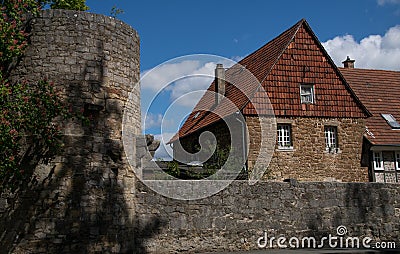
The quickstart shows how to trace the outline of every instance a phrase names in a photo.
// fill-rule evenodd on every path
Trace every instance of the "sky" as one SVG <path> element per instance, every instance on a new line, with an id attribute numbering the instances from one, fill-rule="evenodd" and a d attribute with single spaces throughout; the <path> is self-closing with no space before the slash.
<path id="1" fill-rule="evenodd" d="M 195 1 L 172 0 L 168 1 L 96 0 L 86 0 L 91 12 L 110 15 L 113 6 L 124 11 L 117 18 L 128 24 L 138 31 L 141 43 L 141 87 L 143 132 L 152 134 L 166 142 L 176 132 L 210 84 L 216 63 L 223 63 L 226 67 L 248 55 L 293 25 L 301 19 L 305 18 L 324 47 L 337 65 L 342 66 L 341 62 L 348 56 L 356 60 L 355 64 L 356 68 L 396 70 L 400 71 L 400 0 L 339 0 L 333 1 L 317 0 L 292 1 L 286 0 L 276 1 L 254 0 L 245 1 L 227 0 L 213 1 L 209 0 Z M 167 158 L 169 150 L 161 147 L 155 157 Z"/>

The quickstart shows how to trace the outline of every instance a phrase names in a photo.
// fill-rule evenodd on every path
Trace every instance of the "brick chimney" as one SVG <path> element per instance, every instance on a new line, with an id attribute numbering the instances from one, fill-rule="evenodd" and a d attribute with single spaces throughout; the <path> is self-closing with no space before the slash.
<path id="1" fill-rule="evenodd" d="M 217 64 L 215 71 L 215 104 L 219 104 L 225 94 L 225 70 L 223 66 L 223 64 Z"/>
<path id="2" fill-rule="evenodd" d="M 354 68 L 354 64 L 355 60 L 351 60 L 349 56 L 347 56 L 346 60 L 342 62 L 344 66 L 344 68 Z"/>

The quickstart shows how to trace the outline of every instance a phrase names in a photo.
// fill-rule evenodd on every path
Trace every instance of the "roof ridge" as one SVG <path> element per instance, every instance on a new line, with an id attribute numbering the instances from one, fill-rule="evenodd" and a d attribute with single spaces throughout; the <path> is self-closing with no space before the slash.
<path id="1" fill-rule="evenodd" d="M 290 31 L 291 29 L 296 28 L 289 40 L 287 42 L 285 46 L 279 54 L 277 58 L 266 74 L 262 81 L 260 83 L 261 85 L 263 81 L 264 81 L 281 57 L 284 52 L 286 51 L 290 44 L 291 43 L 298 32 L 302 24 L 305 22 L 307 23 L 305 19 L 303 18 L 290 28 L 285 31 L 286 32 Z M 282 32 L 281 36 L 283 34 Z M 280 36 L 276 37 L 277 38 Z"/>
<path id="2" fill-rule="evenodd" d="M 348 71 L 346 70 L 353 71 L 374 71 L 387 72 L 400 73 L 400 70 L 394 70 L 378 69 L 362 68 L 349 68 L 339 67 L 337 68 L 341 71 L 343 70 Z"/>
<path id="3" fill-rule="evenodd" d="M 252 52 L 248 55 L 246 56 L 238 62 L 240 64 L 244 61 L 251 56 L 255 54 L 260 50 L 267 46 L 267 45 L 271 44 L 286 33 L 295 27 L 298 26 L 296 30 L 296 34 L 298 30 L 298 29 L 303 22 L 305 21 L 307 21 L 303 18 L 295 24 L 289 28 L 280 33 L 279 35 L 270 40 L 266 43 L 262 45 L 262 46 Z M 293 40 L 293 37 L 292 38 Z"/>

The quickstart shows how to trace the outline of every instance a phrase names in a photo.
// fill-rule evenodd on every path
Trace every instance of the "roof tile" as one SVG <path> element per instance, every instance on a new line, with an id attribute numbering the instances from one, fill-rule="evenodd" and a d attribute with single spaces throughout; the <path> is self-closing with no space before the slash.
<path id="1" fill-rule="evenodd" d="M 366 117 L 369 113 L 354 94 L 312 31 L 307 22 L 303 19 L 277 37 L 243 59 L 238 63 L 252 73 L 262 85 L 265 92 L 258 91 L 259 85 L 252 82 L 250 77 L 242 77 L 242 75 L 236 75 L 238 66 L 234 65 L 226 71 L 227 80 L 238 85 L 240 89 L 234 85 L 227 85 L 225 97 L 218 105 L 214 105 L 214 94 L 206 92 L 176 135 L 171 139 L 169 143 L 199 130 L 220 120 L 240 109 L 244 115 L 271 114 L 273 106 L 275 116 L 333 117 Z M 312 105 L 300 105 L 299 87 L 300 83 L 310 83 L 315 85 L 316 104 Z M 213 81 L 208 90 L 210 92 L 215 91 L 215 85 Z M 199 111 L 203 112 L 194 120 L 193 116 Z M 331 103 L 334 101 L 340 101 L 340 103 Z M 333 113 L 332 106 L 336 107 Z M 240 80 L 234 79 L 238 76 Z M 253 103 L 249 103 L 251 98 Z"/>
<path id="2" fill-rule="evenodd" d="M 398 71 L 375 70 L 352 68 L 339 68 L 341 72 L 356 94 L 367 108 L 372 114 L 372 117 L 368 118 L 366 124 L 370 133 L 372 133 L 373 137 L 366 134 L 366 136 L 371 143 L 375 145 L 395 145 L 400 146 L 400 130 L 392 129 L 380 115 L 385 113 L 392 114 L 396 119 L 400 121 L 400 72 Z"/>

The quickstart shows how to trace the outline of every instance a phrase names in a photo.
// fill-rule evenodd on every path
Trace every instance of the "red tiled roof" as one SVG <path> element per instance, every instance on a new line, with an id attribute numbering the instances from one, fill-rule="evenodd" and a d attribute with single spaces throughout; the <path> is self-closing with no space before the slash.
<path id="1" fill-rule="evenodd" d="M 392 114 L 399 123 L 400 121 L 400 71 L 373 70 L 353 68 L 339 68 L 342 74 L 363 103 L 372 114 L 372 117 L 368 118 L 366 124 L 370 134 L 366 134 L 366 136 L 371 143 L 375 145 L 395 145 L 400 146 L 400 130 L 396 130 L 391 128 L 386 121 L 382 118 L 381 114 Z"/>
<path id="2" fill-rule="evenodd" d="M 278 116 L 351 117 L 367 117 L 369 113 L 355 95 L 314 34 L 306 21 L 303 19 L 277 37 L 243 59 L 238 63 L 252 73 L 263 86 L 264 91 L 259 92 L 260 84 L 254 84 L 249 77 L 240 77 L 240 81 L 236 83 L 240 88 L 227 84 L 225 98 L 214 109 L 214 94 L 206 92 L 187 119 L 179 131 L 169 142 L 170 143 L 210 125 L 239 110 L 245 115 L 270 114 L 272 105 L 274 114 Z M 300 83 L 314 83 L 316 102 L 310 105 L 300 103 L 299 88 Z M 235 65 L 226 71 L 226 79 L 233 79 L 239 68 Z M 207 91 L 215 91 L 214 81 Z M 210 113 L 211 110 L 217 114 Z M 194 117 L 199 112 L 198 116 Z"/>
<path id="3" fill-rule="evenodd" d="M 316 117 L 339 118 L 360 118 L 368 116 L 368 112 L 356 96 L 344 79 L 341 74 L 312 31 L 308 24 L 304 21 L 298 28 L 296 33 L 290 43 L 280 56 L 271 70 L 262 83 L 264 90 L 268 93 L 262 92 L 257 93 L 252 100 L 259 104 L 257 98 L 268 97 L 270 102 L 273 107 L 276 116 Z M 300 84 L 311 84 L 314 86 L 315 102 L 311 104 L 307 104 L 301 103 L 299 94 Z M 256 115 L 252 105 L 248 104 L 242 113 L 248 115 Z M 264 106 L 257 105 L 258 109 Z"/>
<path id="4" fill-rule="evenodd" d="M 253 75 L 260 81 L 266 76 L 284 50 L 288 45 L 304 20 L 301 20 L 293 26 L 274 39 L 263 46 L 240 61 L 239 64 L 252 72 Z M 218 122 L 221 118 L 205 109 L 210 109 L 214 104 L 214 94 L 206 92 L 187 119 L 179 131 L 169 142 L 170 144 L 179 138 L 177 137 L 183 137 L 213 123 Z M 237 108 L 241 109 L 249 102 L 249 98 L 236 87 L 233 85 L 228 85 L 226 89 L 226 96 L 231 102 L 235 104 Z M 234 76 L 234 73 L 238 71 L 235 65 L 226 71 L 226 79 L 229 79 L 229 75 Z M 215 82 L 213 82 L 208 89 L 208 91 L 213 92 L 215 91 Z M 230 109 L 232 110 L 227 109 L 226 114 L 229 115 L 235 112 L 236 108 Z M 254 89 L 253 94 L 258 87 L 251 84 L 248 90 Z M 226 99 L 221 101 L 221 103 L 216 109 L 221 107 Z M 200 109 L 200 113 L 195 119 L 193 118 Z"/>

